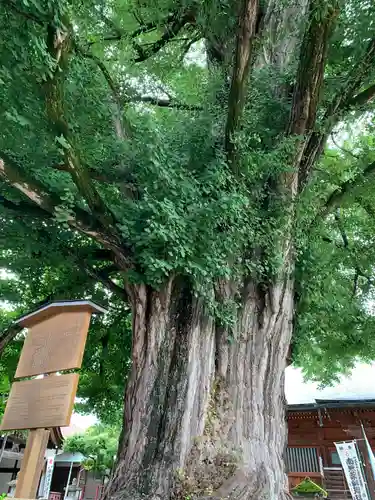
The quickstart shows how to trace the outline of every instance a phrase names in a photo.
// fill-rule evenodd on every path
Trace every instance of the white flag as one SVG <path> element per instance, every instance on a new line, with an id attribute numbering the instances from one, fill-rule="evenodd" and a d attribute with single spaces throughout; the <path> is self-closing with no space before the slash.
<path id="1" fill-rule="evenodd" d="M 47 459 L 47 463 L 45 475 L 44 479 L 43 494 L 43 498 L 48 500 L 49 496 L 54 468 L 55 454 Z"/>
<path id="2" fill-rule="evenodd" d="M 360 461 L 358 455 L 355 441 L 351 441 L 349 442 L 335 443 L 336 448 L 338 453 L 353 500 L 369 500 L 365 481 Z"/>

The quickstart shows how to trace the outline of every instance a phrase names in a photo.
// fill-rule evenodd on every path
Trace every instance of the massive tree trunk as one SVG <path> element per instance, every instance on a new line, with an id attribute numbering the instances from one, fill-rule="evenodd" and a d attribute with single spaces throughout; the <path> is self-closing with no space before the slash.
<path id="1" fill-rule="evenodd" d="M 114 475 L 107 491 L 106 498 L 120 498 L 124 500 L 154 500 L 220 498 L 243 500 L 278 500 L 284 497 L 285 480 L 283 461 L 286 433 L 284 389 L 284 372 L 292 328 L 293 300 L 293 283 L 287 278 L 282 282 L 265 290 L 249 282 L 242 287 L 236 332 L 229 338 L 226 328 L 216 327 L 214 322 L 206 313 L 202 302 L 194 296 L 189 281 L 181 278 L 170 280 L 162 290 L 156 291 L 141 285 L 132 289 L 133 315 L 133 367 L 125 398 L 124 431 Z M 230 295 L 229 286 L 222 286 L 221 291 Z"/>

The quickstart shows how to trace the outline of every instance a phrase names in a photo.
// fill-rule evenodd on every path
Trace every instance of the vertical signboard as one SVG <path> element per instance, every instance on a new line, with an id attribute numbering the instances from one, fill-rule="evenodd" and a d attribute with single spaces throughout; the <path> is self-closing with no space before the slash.
<path id="1" fill-rule="evenodd" d="M 54 467 L 55 456 L 53 455 L 53 456 L 48 458 L 46 468 L 43 490 L 43 498 L 48 500 L 50 491 L 51 486 L 52 478 Z"/>
<path id="2" fill-rule="evenodd" d="M 15 377 L 21 379 L 42 375 L 42 378 L 32 378 L 28 380 L 17 380 L 13 383 L 0 428 L 2 430 L 30 429 L 24 456 L 16 488 L 15 497 L 28 499 L 35 498 L 44 462 L 44 456 L 51 428 L 69 425 L 78 383 L 79 374 L 75 373 L 59 374 L 58 372 L 80 368 L 92 313 L 105 313 L 104 309 L 90 301 L 60 301 L 47 304 L 17 320 L 15 324 L 29 329 L 21 354 Z M 47 464 L 43 496 L 48 499 L 54 465 L 54 458 L 49 458 Z"/>
<path id="3" fill-rule="evenodd" d="M 366 482 L 364 477 L 361 463 L 359 458 L 355 441 L 351 441 L 349 442 L 335 443 L 336 448 L 338 453 L 353 500 L 369 500 Z"/>

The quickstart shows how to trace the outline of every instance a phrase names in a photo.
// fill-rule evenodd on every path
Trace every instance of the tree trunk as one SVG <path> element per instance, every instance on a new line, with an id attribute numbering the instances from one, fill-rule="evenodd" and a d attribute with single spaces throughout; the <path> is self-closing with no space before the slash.
<path id="1" fill-rule="evenodd" d="M 125 397 L 124 430 L 114 474 L 106 493 L 106 499 L 119 498 L 123 500 L 179 500 L 194 499 L 279 500 L 286 497 L 283 458 L 286 441 L 284 386 L 284 372 L 292 328 L 293 298 L 293 284 L 290 280 L 268 289 L 266 293 L 251 283 L 243 287 L 237 330 L 230 342 L 225 328 L 215 328 L 213 320 L 208 317 L 200 300 L 195 298 L 188 281 L 173 279 L 160 291 L 154 291 L 142 285 L 132 289 L 133 313 L 133 366 Z"/>

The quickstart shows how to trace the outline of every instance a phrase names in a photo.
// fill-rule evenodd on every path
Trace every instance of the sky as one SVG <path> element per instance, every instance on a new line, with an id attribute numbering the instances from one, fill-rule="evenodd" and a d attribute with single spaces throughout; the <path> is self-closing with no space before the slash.
<path id="1" fill-rule="evenodd" d="M 290 367 L 287 368 L 286 375 L 286 397 L 289 404 L 293 404 L 313 402 L 316 399 L 375 399 L 375 363 L 370 364 L 357 364 L 350 377 L 342 377 L 339 384 L 319 390 L 318 384 L 311 382 L 305 382 L 301 370 Z"/>
<path id="2" fill-rule="evenodd" d="M 286 373 L 286 396 L 289 404 L 307 403 L 312 402 L 316 399 L 364 399 L 366 398 L 375 399 L 375 363 L 370 364 L 358 364 L 352 373 L 350 377 L 342 377 L 339 384 L 319 390 L 318 384 L 311 382 L 305 382 L 301 370 L 292 367 L 288 367 Z M 92 415 L 84 415 L 73 414 L 71 429 L 67 432 L 69 433 L 82 431 L 96 422 L 96 418 Z"/>

